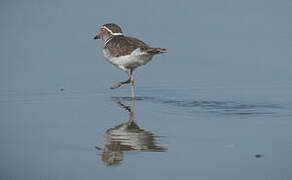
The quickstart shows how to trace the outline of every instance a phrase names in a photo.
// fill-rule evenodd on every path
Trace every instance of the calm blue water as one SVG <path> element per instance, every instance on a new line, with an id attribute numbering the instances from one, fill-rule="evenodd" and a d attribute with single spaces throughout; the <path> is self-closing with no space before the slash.
<path id="1" fill-rule="evenodd" d="M 245 1 L 239 2 L 223 0 L 217 1 L 141 1 L 67 1 L 44 1 L 31 0 L 27 1 L 0 1 L 0 8 L 0 139 L 0 180 L 65 179 L 192 179 L 226 179 L 285 180 L 291 179 L 292 131 L 292 50 L 292 26 L 290 22 L 292 3 L 288 1 Z M 127 78 L 125 74 L 105 61 L 102 54 L 103 42 L 92 40 L 99 26 L 109 22 L 114 22 L 120 25 L 126 35 L 136 36 L 153 46 L 167 49 L 168 53 L 156 56 L 150 63 L 134 72 L 136 83 L 136 98 L 134 102 L 130 100 L 130 86 L 125 86 L 113 91 L 108 88 L 114 84 Z"/>

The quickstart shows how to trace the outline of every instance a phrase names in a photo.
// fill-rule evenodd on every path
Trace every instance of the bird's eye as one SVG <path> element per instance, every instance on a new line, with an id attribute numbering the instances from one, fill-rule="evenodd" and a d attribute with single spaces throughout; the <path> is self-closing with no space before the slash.
<path id="1" fill-rule="evenodd" d="M 103 28 L 101 28 L 101 33 L 105 33 L 107 31 Z"/>

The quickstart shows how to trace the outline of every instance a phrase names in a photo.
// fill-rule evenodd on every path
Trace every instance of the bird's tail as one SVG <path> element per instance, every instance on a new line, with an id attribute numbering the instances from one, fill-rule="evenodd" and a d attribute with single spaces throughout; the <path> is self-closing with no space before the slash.
<path id="1" fill-rule="evenodd" d="M 154 54 L 166 53 L 166 49 L 162 48 L 150 48 L 146 51 L 149 53 Z"/>

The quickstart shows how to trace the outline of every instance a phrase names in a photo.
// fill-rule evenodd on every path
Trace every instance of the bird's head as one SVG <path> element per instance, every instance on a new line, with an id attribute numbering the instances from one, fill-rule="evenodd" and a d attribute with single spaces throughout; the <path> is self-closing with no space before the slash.
<path id="1" fill-rule="evenodd" d="M 123 35 L 122 32 L 121 28 L 118 25 L 111 23 L 107 24 L 106 24 L 102 26 L 101 25 L 100 32 L 93 38 L 96 39 L 104 39 L 102 40 L 106 41 L 112 37 L 115 36 Z"/>

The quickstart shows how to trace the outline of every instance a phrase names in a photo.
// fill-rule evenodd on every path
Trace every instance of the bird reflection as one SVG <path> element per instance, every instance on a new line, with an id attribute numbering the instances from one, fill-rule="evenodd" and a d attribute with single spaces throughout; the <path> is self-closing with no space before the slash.
<path id="1" fill-rule="evenodd" d="M 162 152 L 166 150 L 165 148 L 160 146 L 156 145 L 155 139 L 155 135 L 140 128 L 137 123 L 134 122 L 134 114 L 135 100 L 133 97 L 131 102 L 133 106 L 127 106 L 121 102 L 122 98 L 117 98 L 113 98 L 120 107 L 128 111 L 129 115 L 129 120 L 126 122 L 116 126 L 107 130 L 105 134 L 105 147 L 102 154 L 102 160 L 105 164 L 110 166 L 115 165 L 121 164 L 123 160 L 123 151 L 149 151 Z M 95 147 L 99 150 L 101 148 Z"/>

